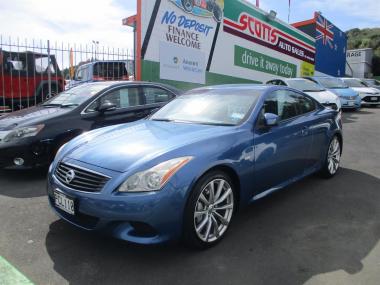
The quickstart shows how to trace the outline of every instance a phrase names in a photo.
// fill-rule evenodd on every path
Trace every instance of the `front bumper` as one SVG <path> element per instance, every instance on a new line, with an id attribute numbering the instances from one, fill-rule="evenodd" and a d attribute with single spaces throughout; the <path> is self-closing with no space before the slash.
<path id="1" fill-rule="evenodd" d="M 157 192 L 137 193 L 120 193 L 115 191 L 119 184 L 118 179 L 122 173 L 115 172 L 92 166 L 86 165 L 78 161 L 74 161 L 76 165 L 97 171 L 103 173 L 111 178 L 105 185 L 102 191 L 94 193 L 77 191 L 67 187 L 60 182 L 52 172 L 49 173 L 48 178 L 47 191 L 50 205 L 58 216 L 70 223 L 85 230 L 99 232 L 124 240 L 136 243 L 145 244 L 156 244 L 179 238 L 182 231 L 182 225 L 183 213 L 185 205 L 183 193 L 187 191 L 183 186 L 180 190 L 174 181 L 165 185 L 163 189 Z M 75 215 L 68 214 L 55 206 L 54 191 L 58 191 L 69 197 L 75 201 Z"/>
<path id="2" fill-rule="evenodd" d="M 6 143 L 0 144 L 0 168 L 13 169 L 22 169 L 48 165 L 52 159 L 53 151 L 54 148 L 50 142 L 35 141 L 32 139 L 25 139 L 20 142 L 9 144 Z M 14 162 L 15 158 L 22 158 L 24 161 L 23 165 L 16 165 Z"/>
<path id="3" fill-rule="evenodd" d="M 354 99 L 351 98 L 339 97 L 340 101 L 341 101 L 342 109 L 359 109 L 361 106 L 361 99 L 358 95 L 358 97 Z"/>
<path id="4" fill-rule="evenodd" d="M 376 95 L 370 96 L 372 95 L 368 95 L 368 96 L 363 97 L 361 103 L 364 105 L 380 105 L 380 96 Z"/>

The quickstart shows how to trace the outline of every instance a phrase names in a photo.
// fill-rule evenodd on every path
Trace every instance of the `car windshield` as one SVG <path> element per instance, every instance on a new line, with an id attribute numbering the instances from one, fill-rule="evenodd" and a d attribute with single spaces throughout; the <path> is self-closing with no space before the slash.
<path id="1" fill-rule="evenodd" d="M 241 89 L 236 90 L 230 89 L 206 89 L 204 90 L 196 90 L 176 98 L 153 115 L 149 120 L 160 121 L 171 121 L 213 125 L 219 125 L 230 126 L 237 125 L 243 121 L 249 114 L 263 90 Z"/>
<path id="2" fill-rule="evenodd" d="M 93 96 L 110 85 L 105 84 L 101 84 L 97 83 L 98 84 L 84 84 L 77 87 L 72 88 L 64 92 L 63 92 L 49 100 L 42 105 L 46 107 L 52 106 L 53 107 L 59 106 L 57 107 L 74 107 L 80 105 Z"/>
<path id="3" fill-rule="evenodd" d="M 350 87 L 367 87 L 367 85 L 360 81 L 361 80 L 353 79 L 344 79 L 344 82 Z"/>
<path id="4" fill-rule="evenodd" d="M 295 79 L 291 80 L 287 80 L 288 86 L 301 91 L 308 92 L 318 92 L 326 90 L 324 89 L 316 83 L 309 80 L 303 79 Z"/>
<path id="5" fill-rule="evenodd" d="M 341 80 L 337 78 L 320 78 L 318 79 L 322 86 L 329 89 L 339 89 L 348 88 L 348 86 Z"/>

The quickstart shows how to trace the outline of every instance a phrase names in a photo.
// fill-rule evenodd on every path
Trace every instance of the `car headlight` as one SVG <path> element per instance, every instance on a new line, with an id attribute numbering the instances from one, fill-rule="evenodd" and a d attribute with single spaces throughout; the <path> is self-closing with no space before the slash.
<path id="1" fill-rule="evenodd" d="M 159 164 L 147 170 L 139 172 L 131 176 L 119 187 L 118 192 L 140 192 L 159 191 L 169 180 L 176 172 L 190 161 L 194 157 L 187 156 L 189 157 L 182 157 L 169 160 Z"/>
<path id="2" fill-rule="evenodd" d="M 28 137 L 32 137 L 37 135 L 44 127 L 43 123 L 42 125 L 38 125 L 25 127 L 18 128 L 11 131 L 7 134 L 3 140 L 5 142 L 9 142 Z"/>

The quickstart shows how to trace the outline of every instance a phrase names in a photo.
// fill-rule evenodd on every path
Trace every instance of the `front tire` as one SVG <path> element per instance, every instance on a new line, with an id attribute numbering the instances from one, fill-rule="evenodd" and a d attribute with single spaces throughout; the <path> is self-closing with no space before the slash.
<path id="1" fill-rule="evenodd" d="M 186 245 L 194 248 L 203 249 L 209 248 L 215 245 L 223 239 L 229 227 L 236 207 L 235 190 L 233 182 L 227 174 L 221 171 L 212 171 L 201 178 L 196 184 L 189 198 L 187 205 L 185 209 L 183 239 Z"/>
<path id="2" fill-rule="evenodd" d="M 327 153 L 325 161 L 321 171 L 322 176 L 326 178 L 330 178 L 334 176 L 338 172 L 340 164 L 341 154 L 341 144 L 338 137 L 334 136 L 330 142 Z"/>

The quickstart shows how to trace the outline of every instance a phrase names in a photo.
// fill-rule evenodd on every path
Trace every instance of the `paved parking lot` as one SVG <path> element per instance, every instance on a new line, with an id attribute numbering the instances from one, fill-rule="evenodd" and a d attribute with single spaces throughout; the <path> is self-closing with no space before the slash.
<path id="1" fill-rule="evenodd" d="M 379 284 L 380 274 L 380 108 L 365 108 L 356 113 L 344 112 L 344 129 L 345 141 L 342 168 L 337 176 L 331 180 L 323 180 L 314 176 L 260 201 L 238 214 L 226 239 L 216 247 L 206 251 L 192 251 L 175 244 L 159 246 L 138 246 L 101 236 L 93 235 L 75 228 L 58 219 L 49 208 L 45 191 L 45 171 L 0 171 L 0 255 L 36 284 L 293 284 Z"/>

